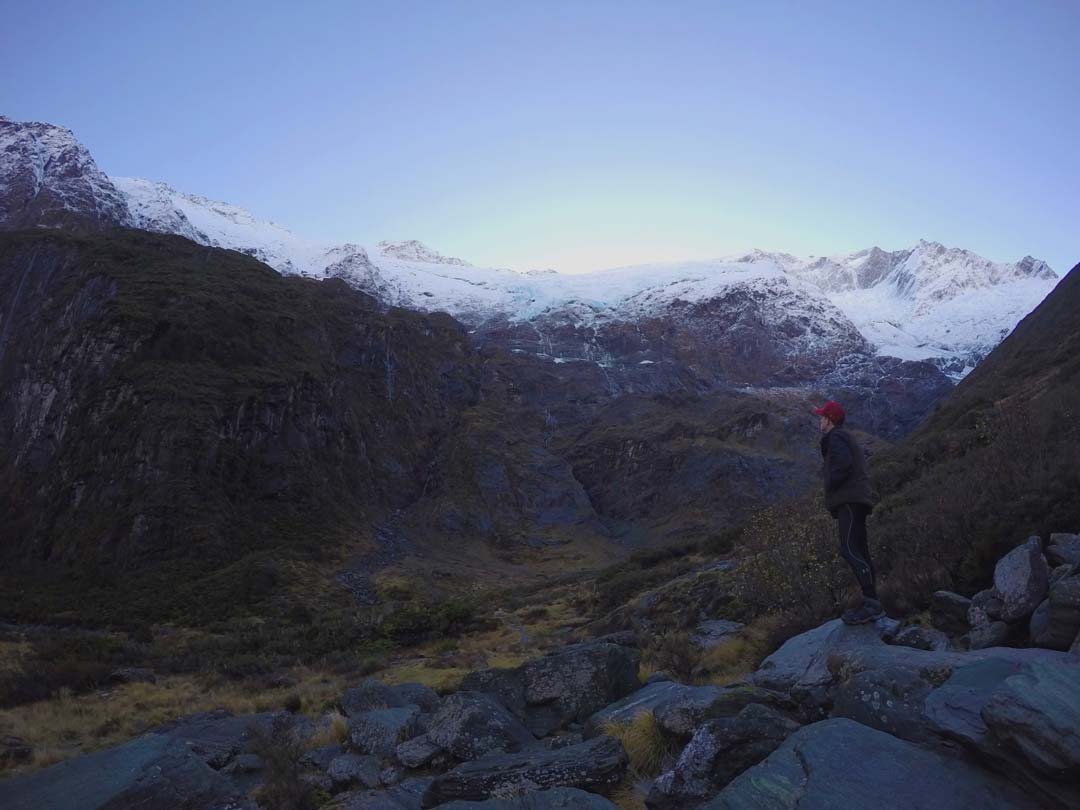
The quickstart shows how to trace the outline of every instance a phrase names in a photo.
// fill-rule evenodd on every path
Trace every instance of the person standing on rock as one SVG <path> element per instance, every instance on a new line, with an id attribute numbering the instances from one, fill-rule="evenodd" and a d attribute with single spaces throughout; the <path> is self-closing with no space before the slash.
<path id="1" fill-rule="evenodd" d="M 848 624 L 859 624 L 875 620 L 885 614 L 877 597 L 875 573 L 868 550 L 866 519 L 874 507 L 871 485 L 866 470 L 865 456 L 861 446 L 851 433 L 841 427 L 846 419 L 844 409 L 836 402 L 830 401 L 813 412 L 820 416 L 819 426 L 823 435 L 820 444 L 823 461 L 821 468 L 825 495 L 825 506 L 838 522 L 840 553 L 851 566 L 862 591 L 862 604 L 844 611 L 842 620 Z"/>

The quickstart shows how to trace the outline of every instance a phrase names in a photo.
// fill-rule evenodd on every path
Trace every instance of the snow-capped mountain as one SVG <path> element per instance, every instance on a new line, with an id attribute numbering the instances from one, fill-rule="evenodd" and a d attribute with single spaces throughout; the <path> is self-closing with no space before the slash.
<path id="1" fill-rule="evenodd" d="M 738 260 L 753 263 L 783 262 L 787 271 L 816 285 L 846 314 L 881 354 L 911 360 L 931 359 L 955 378 L 962 377 L 1046 297 L 1060 279 L 1045 262 L 1027 256 L 1015 263 L 995 263 L 971 252 L 921 240 L 912 249 L 888 252 L 876 247 L 851 254 L 803 260 L 784 254 L 753 253 Z"/>
<path id="2" fill-rule="evenodd" d="M 519 273 L 508 269 L 477 267 L 461 259 L 444 256 L 417 241 L 330 244 L 302 238 L 281 225 L 257 218 L 244 208 L 179 191 L 163 183 L 136 178 L 108 178 L 69 130 L 47 124 L 21 124 L 0 118 L 0 227 L 56 226 L 73 214 L 101 225 L 129 225 L 151 231 L 181 235 L 198 243 L 246 252 L 283 273 L 319 278 L 338 277 L 390 304 L 426 311 L 446 311 L 475 329 L 494 321 L 592 329 L 612 323 L 678 315 L 740 290 L 760 303 L 755 317 L 766 318 L 796 353 L 837 338 L 850 347 L 853 328 L 863 337 L 866 351 L 905 360 L 930 360 L 959 380 L 1050 292 L 1058 277 L 1045 263 L 1029 257 L 1014 263 L 995 263 L 970 252 L 923 241 L 908 250 L 886 251 L 876 247 L 846 255 L 805 259 L 788 254 L 757 250 L 724 259 L 621 267 L 570 275 L 542 269 Z"/>
<path id="3" fill-rule="evenodd" d="M 25 227 L 58 227 L 78 223 L 83 227 L 107 227 L 132 224 L 125 198 L 98 167 L 87 150 L 68 129 L 44 123 L 18 123 L 0 115 L 0 230 L 12 230 Z"/>

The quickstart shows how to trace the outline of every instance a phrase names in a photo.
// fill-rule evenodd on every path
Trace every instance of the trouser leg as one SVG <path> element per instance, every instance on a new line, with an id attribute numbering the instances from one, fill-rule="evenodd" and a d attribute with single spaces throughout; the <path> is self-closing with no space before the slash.
<path id="1" fill-rule="evenodd" d="M 850 564 L 865 597 L 876 599 L 875 573 L 869 555 L 867 543 L 866 524 L 867 509 L 864 505 L 847 503 L 840 506 L 838 512 L 838 525 L 841 555 Z"/>

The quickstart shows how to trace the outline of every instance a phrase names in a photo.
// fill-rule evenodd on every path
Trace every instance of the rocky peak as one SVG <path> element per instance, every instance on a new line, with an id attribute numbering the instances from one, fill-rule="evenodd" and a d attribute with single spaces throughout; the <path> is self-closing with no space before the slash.
<path id="1" fill-rule="evenodd" d="M 377 245 L 383 254 L 389 256 L 407 261 L 464 266 L 472 266 L 467 262 L 458 258 L 444 256 L 433 250 L 417 240 L 396 241 L 382 240 Z"/>
<path id="2" fill-rule="evenodd" d="M 95 228 L 132 225 L 132 219 L 126 201 L 107 176 L 99 169 L 88 151 L 67 128 L 39 122 L 15 122 L 8 118 L 0 118 L 0 231 L 34 227 L 64 227 Z"/>

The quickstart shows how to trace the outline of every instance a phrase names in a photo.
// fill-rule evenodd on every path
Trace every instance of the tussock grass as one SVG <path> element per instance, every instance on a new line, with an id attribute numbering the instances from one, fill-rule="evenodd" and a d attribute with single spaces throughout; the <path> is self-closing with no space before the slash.
<path id="1" fill-rule="evenodd" d="M 611 792 L 610 799 L 621 810 L 646 810 L 645 800 L 646 796 L 642 787 L 632 776 L 628 776 Z"/>
<path id="2" fill-rule="evenodd" d="M 339 709 L 333 709 L 327 715 L 327 725 L 315 733 L 308 742 L 308 749 L 314 749 L 344 742 L 348 734 L 348 719 Z"/>
<path id="3" fill-rule="evenodd" d="M 34 756 L 31 762 L 5 772 L 16 773 L 32 771 L 65 759 L 125 742 L 152 727 L 189 714 L 221 708 L 237 714 L 279 710 L 294 696 L 299 697 L 302 713 L 318 718 L 350 683 L 341 677 L 308 671 L 294 672 L 299 682 L 296 686 L 277 688 L 254 688 L 249 684 L 192 676 L 173 676 L 158 680 L 158 684 L 130 683 L 108 690 L 77 696 L 65 687 L 52 699 L 22 705 L 0 712 L 0 733 L 22 737 L 33 747 Z"/>
<path id="4" fill-rule="evenodd" d="M 610 722 L 604 724 L 602 729 L 604 733 L 620 741 L 628 755 L 630 772 L 637 777 L 654 777 L 659 774 L 665 759 L 673 755 L 675 750 L 674 745 L 665 738 L 651 711 L 643 710 L 634 716 L 630 723 Z"/>

